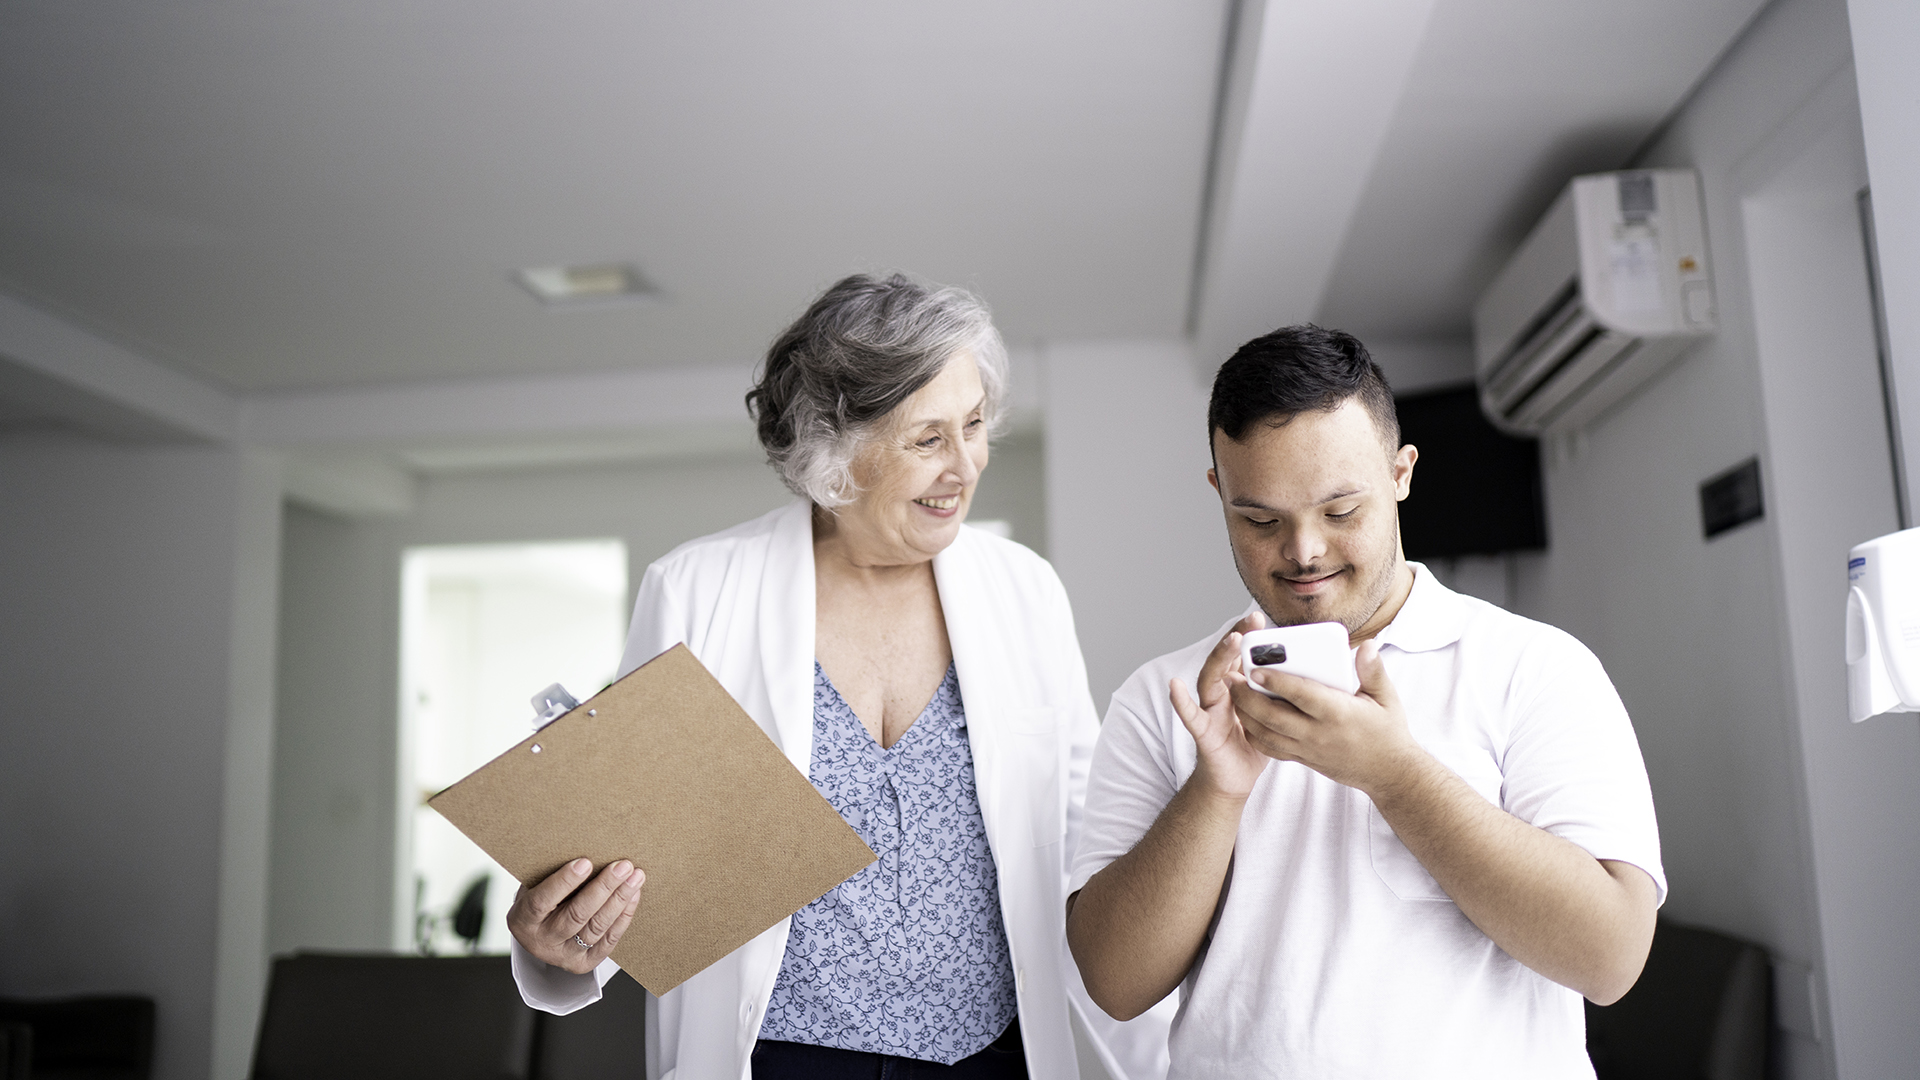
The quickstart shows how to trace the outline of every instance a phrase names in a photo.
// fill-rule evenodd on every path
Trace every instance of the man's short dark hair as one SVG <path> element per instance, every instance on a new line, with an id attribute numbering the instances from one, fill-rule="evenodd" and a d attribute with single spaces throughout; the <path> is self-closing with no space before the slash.
<path id="1" fill-rule="evenodd" d="M 1245 343 L 1217 370 L 1208 410 L 1209 445 L 1215 430 L 1238 442 L 1257 424 L 1280 426 L 1305 411 L 1331 412 L 1356 396 L 1372 418 L 1391 454 L 1399 448 L 1400 434 L 1392 392 L 1384 374 L 1358 339 L 1344 332 L 1301 323 L 1279 329 Z"/>

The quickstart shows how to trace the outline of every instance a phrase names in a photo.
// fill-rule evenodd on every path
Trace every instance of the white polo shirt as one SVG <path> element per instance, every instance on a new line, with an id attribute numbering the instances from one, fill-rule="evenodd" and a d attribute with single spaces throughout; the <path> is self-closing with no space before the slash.
<path id="1" fill-rule="evenodd" d="M 1581 996 L 1514 961 L 1471 923 L 1393 833 L 1367 796 L 1299 765 L 1271 761 L 1245 804 L 1226 890 L 1207 945 L 1182 986 L 1182 1005 L 1171 1033 L 1171 1078 L 1278 1077 L 1324 1079 L 1410 1077 L 1591 1078 Z M 1417 562 L 1413 589 L 1395 620 L 1376 637 L 1416 741 L 1506 812 L 1605 858 L 1641 867 L 1667 895 L 1650 789 L 1630 720 L 1597 658 L 1569 634 L 1448 590 Z M 1231 623 L 1213 636 L 1142 666 L 1115 694 L 1095 753 L 1071 891 L 1135 845 L 1195 768 L 1196 748 L 1167 698 L 1170 678 L 1194 685 L 1201 663 Z"/>

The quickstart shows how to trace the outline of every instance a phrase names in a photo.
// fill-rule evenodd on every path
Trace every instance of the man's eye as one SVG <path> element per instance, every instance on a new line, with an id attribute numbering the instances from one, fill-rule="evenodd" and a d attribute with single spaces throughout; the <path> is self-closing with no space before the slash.
<path id="1" fill-rule="evenodd" d="M 1247 518 L 1248 523 L 1256 527 L 1265 528 L 1277 524 L 1277 520 L 1267 520 Z"/>
<path id="2" fill-rule="evenodd" d="M 1357 513 L 1359 507 L 1356 506 L 1344 512 L 1338 513 L 1330 513 L 1327 515 L 1331 520 L 1342 521 L 1347 520 Z"/>

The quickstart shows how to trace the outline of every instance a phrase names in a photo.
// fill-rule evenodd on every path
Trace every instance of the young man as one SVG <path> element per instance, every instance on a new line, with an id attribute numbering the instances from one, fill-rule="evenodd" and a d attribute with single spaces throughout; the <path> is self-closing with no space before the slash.
<path id="1" fill-rule="evenodd" d="M 1565 633 L 1450 591 L 1401 553 L 1396 504 L 1409 494 L 1417 448 L 1402 445 L 1388 384 L 1355 338 L 1305 325 L 1250 341 L 1219 369 L 1208 414 L 1215 469 L 1234 559 L 1256 604 L 1223 633 L 1142 666 L 1114 696 L 1095 754 L 1069 899 L 1068 940 L 1094 1000 L 1116 1017 L 1132 1017 L 1180 986 L 1183 1003 L 1171 1037 L 1172 1077 L 1590 1078 L 1581 996 L 1606 1005 L 1629 990 L 1643 966 L 1665 887 L 1651 797 L 1636 740 L 1621 702 L 1594 655 Z M 1240 634 L 1265 625 L 1340 621 L 1357 649 L 1361 691 L 1353 695 L 1267 669 L 1252 676 L 1278 699 L 1256 692 L 1239 669 Z"/>

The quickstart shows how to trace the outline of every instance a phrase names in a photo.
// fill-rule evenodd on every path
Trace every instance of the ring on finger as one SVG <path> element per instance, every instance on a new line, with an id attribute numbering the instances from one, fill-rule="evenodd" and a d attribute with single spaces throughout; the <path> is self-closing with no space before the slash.
<path id="1" fill-rule="evenodd" d="M 584 950 L 589 950 L 593 947 L 583 940 L 579 933 L 573 936 L 573 940 L 578 946 Z"/>

